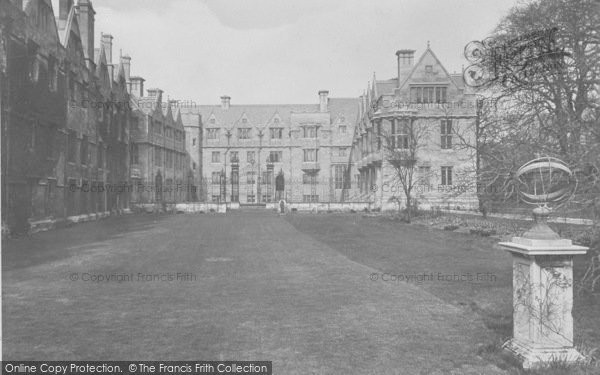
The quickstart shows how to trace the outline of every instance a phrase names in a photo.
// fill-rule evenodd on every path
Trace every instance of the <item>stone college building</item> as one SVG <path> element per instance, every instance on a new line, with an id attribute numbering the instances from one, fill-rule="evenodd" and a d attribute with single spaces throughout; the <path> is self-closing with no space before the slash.
<path id="1" fill-rule="evenodd" d="M 397 76 L 387 80 L 378 80 L 374 77 L 365 93 L 361 97 L 359 118 L 355 131 L 351 158 L 355 167 L 352 172 L 358 183 L 361 199 L 373 202 L 375 207 L 384 210 L 398 209 L 398 204 L 405 205 L 404 185 L 398 175 L 398 168 L 405 173 L 412 173 L 412 179 L 405 185 L 412 186 L 412 202 L 423 208 L 436 207 L 458 209 L 474 209 L 478 207 L 476 191 L 476 166 L 475 139 L 476 115 L 475 96 L 464 83 L 462 74 L 449 74 L 427 43 L 427 48 L 415 64 L 413 50 L 401 50 L 397 52 Z"/>
<path id="2" fill-rule="evenodd" d="M 192 168 L 201 168 L 204 176 L 201 188 L 202 198 L 213 202 L 238 204 L 261 204 L 283 200 L 290 202 L 339 202 L 349 198 L 351 188 L 349 158 L 355 124 L 358 116 L 359 100 L 350 98 L 328 98 L 328 90 L 318 92 L 318 102 L 311 105 L 232 105 L 230 96 L 222 96 L 220 105 L 206 105 L 180 109 L 186 129 L 198 129 L 197 121 L 201 122 L 202 136 L 197 132 L 188 136 L 189 153 L 192 157 Z"/>

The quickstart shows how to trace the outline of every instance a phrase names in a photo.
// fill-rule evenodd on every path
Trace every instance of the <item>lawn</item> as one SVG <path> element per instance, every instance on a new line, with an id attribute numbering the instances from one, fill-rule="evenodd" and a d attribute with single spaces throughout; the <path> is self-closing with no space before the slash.
<path id="1" fill-rule="evenodd" d="M 409 224 L 391 220 L 384 216 L 370 216 L 358 214 L 320 215 L 299 215 L 288 215 L 289 222 L 300 231 L 307 233 L 343 254 L 352 260 L 386 273 L 400 275 L 414 274 L 473 275 L 474 281 L 446 281 L 435 277 L 433 281 L 423 278 L 421 282 L 414 279 L 410 282 L 451 304 L 478 315 L 489 330 L 490 340 L 498 345 L 512 335 L 512 264 L 510 255 L 497 245 L 498 239 L 475 236 L 465 233 L 458 233 L 441 230 L 427 225 Z M 600 296 L 588 294 L 584 296 L 575 296 L 574 309 L 576 344 L 583 344 L 585 348 L 600 347 L 600 320 L 597 315 L 600 310 Z M 577 257 L 575 261 L 575 274 L 580 275 L 585 263 L 585 257 Z M 493 351 L 493 347 L 481 348 L 481 352 Z M 483 275 L 477 280 L 476 274 Z"/>
<path id="2" fill-rule="evenodd" d="M 374 269 L 351 260 L 312 236 L 297 230 L 284 218 L 267 211 L 229 213 L 225 215 L 135 215 L 7 241 L 3 250 L 3 359 L 24 360 L 272 360 L 275 374 L 288 375 L 364 374 L 395 375 L 401 372 L 409 374 L 501 374 L 492 364 L 476 355 L 476 346 L 487 342 L 486 327 L 459 309 L 412 285 L 394 285 L 369 281 Z M 161 274 L 189 271 L 198 277 L 190 282 L 91 282 L 70 279 L 70 275 Z"/>
<path id="3" fill-rule="evenodd" d="M 403 224 L 381 217 L 365 217 L 361 214 L 296 214 L 281 216 L 265 211 L 239 212 L 217 215 L 129 215 L 3 242 L 3 359 L 90 360 L 272 360 L 275 374 L 437 374 L 494 374 L 520 373 L 498 357 L 498 345 L 511 334 L 511 257 L 495 245 L 498 240 L 439 230 L 428 226 Z M 197 276 L 192 282 L 86 282 L 70 279 L 70 275 L 160 274 L 190 272 Z M 577 339 L 598 346 L 598 299 L 575 300 Z M 410 278 L 410 282 L 399 281 L 399 276 Z M 472 281 L 461 279 L 471 274 Z M 434 275 L 426 281 L 423 275 Z"/>

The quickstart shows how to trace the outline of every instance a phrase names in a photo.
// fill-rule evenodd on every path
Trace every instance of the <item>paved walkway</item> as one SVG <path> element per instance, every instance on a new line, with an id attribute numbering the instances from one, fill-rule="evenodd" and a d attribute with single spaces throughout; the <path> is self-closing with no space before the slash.
<path id="1" fill-rule="evenodd" d="M 31 239 L 10 240 L 3 248 L 4 359 L 91 360 L 273 360 L 275 374 L 423 374 L 452 372 L 458 374 L 501 373 L 478 358 L 473 350 L 474 343 L 486 341 L 476 335 L 485 329 L 474 317 L 411 284 L 375 283 L 368 279 L 376 270 L 350 260 L 326 245 L 296 230 L 284 219 L 270 212 L 253 211 L 222 215 L 132 216 L 36 235 Z M 161 275 L 194 274 L 194 279 L 186 281 L 169 280 L 139 281 L 137 275 Z M 94 282 L 81 280 L 92 275 L 115 275 L 112 281 Z M 117 280 L 118 275 L 131 275 L 135 281 Z"/>

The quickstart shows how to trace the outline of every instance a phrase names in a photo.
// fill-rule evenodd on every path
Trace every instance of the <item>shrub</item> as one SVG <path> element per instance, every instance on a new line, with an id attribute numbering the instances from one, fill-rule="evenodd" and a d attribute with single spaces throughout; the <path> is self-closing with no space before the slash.
<path id="1" fill-rule="evenodd" d="M 587 264 L 585 272 L 578 283 L 576 283 L 578 295 L 585 292 L 592 293 L 596 293 L 600 291 L 600 228 L 595 228 L 581 235 L 581 239 L 577 239 L 583 244 L 584 242 L 590 249 L 587 255 Z"/>
<path id="2" fill-rule="evenodd" d="M 497 233 L 496 230 L 492 229 L 483 229 L 480 231 L 480 235 L 486 237 L 487 237 L 498 234 Z"/>

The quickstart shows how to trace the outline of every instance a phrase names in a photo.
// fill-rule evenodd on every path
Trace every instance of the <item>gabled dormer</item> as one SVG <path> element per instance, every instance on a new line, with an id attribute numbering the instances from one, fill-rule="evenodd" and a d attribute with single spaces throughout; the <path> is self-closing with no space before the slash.
<path id="1" fill-rule="evenodd" d="M 277 141 L 285 138 L 289 135 L 286 133 L 285 126 L 283 122 L 279 113 L 275 112 L 266 125 L 267 129 L 263 130 L 266 134 L 270 140 L 277 142 Z"/>
<path id="2" fill-rule="evenodd" d="M 244 112 L 236 123 L 238 125 L 241 127 L 250 127 L 252 126 L 250 121 L 246 113 Z"/>
<path id="3" fill-rule="evenodd" d="M 66 53 L 66 61 L 69 61 L 67 74 L 68 94 L 68 100 L 72 102 L 82 103 L 88 99 L 88 88 L 91 82 L 89 81 L 94 78 L 90 76 L 85 61 L 80 35 L 79 28 L 75 12 L 75 8 L 71 6 L 64 23 L 60 23 L 64 26 L 61 30 L 59 26 L 59 34 L 61 41 Z M 61 7 L 61 17 L 64 16 L 65 9 Z"/>
<path id="4" fill-rule="evenodd" d="M 172 127 L 174 122 L 173 114 L 172 111 L 171 106 L 168 102 L 161 105 L 161 107 L 163 107 L 164 120 L 166 126 Z"/>
<path id="5" fill-rule="evenodd" d="M 126 89 L 127 85 L 125 73 L 124 68 L 122 64 L 119 64 L 118 67 L 117 72 L 115 76 L 114 83 L 116 83 L 119 87 L 124 88 Z"/>
<path id="6" fill-rule="evenodd" d="M 243 112 L 239 119 L 235 122 L 232 130 L 232 134 L 234 135 L 237 140 L 249 140 L 254 138 L 258 131 L 258 130 L 253 127 L 251 122 L 246 113 L 247 112 Z"/>
<path id="7" fill-rule="evenodd" d="M 399 89 L 406 100 L 408 100 L 412 103 L 443 103 L 449 101 L 450 96 L 459 93 L 459 88 L 454 80 L 431 49 L 428 44 L 427 48 L 405 77 L 399 77 L 400 84 Z"/>
<path id="8" fill-rule="evenodd" d="M 205 139 L 210 142 L 218 141 L 223 134 L 223 130 L 219 128 L 220 124 L 218 123 L 216 115 L 213 110 L 207 117 L 207 121 L 203 125 L 205 132 Z"/>
<path id="9" fill-rule="evenodd" d="M 184 129 L 184 127 L 182 119 L 181 110 L 180 108 L 177 108 L 174 117 L 174 127 L 175 129 L 183 131 Z"/>
<path id="10" fill-rule="evenodd" d="M 96 66 L 96 76 L 100 90 L 101 94 L 106 97 L 110 96 L 111 89 L 110 74 L 107 63 L 104 49 L 100 48 L 98 51 L 97 57 L 95 62 Z"/>
<path id="11" fill-rule="evenodd" d="M 275 112 L 268 122 L 268 125 L 271 127 L 283 127 L 283 121 L 279 113 L 277 112 Z"/>
<path id="12" fill-rule="evenodd" d="M 451 84 L 457 87 L 451 77 L 451 76 L 434 53 L 429 47 L 425 51 L 421 56 L 417 63 L 413 67 L 408 75 L 401 81 L 400 86 L 401 89 L 405 87 L 409 83 L 446 83 Z"/>
<path id="13" fill-rule="evenodd" d="M 163 113 L 162 102 L 162 95 L 163 91 L 157 88 L 147 89 L 147 95 L 146 99 L 150 105 L 150 113 L 152 117 L 156 120 L 164 121 L 165 118 Z"/>
<path id="14" fill-rule="evenodd" d="M 214 113 L 212 111 L 207 120 L 207 124 L 203 124 L 207 127 L 214 127 L 219 126 L 218 123 L 217 119 Z"/>
<path id="15" fill-rule="evenodd" d="M 41 0 L 35 1 L 26 2 L 23 10 L 26 14 L 30 25 L 38 31 L 44 38 L 36 38 L 43 49 L 56 50 L 56 44 L 61 43 L 61 42 L 54 16 L 54 9 L 53 9 L 51 0 Z"/>

